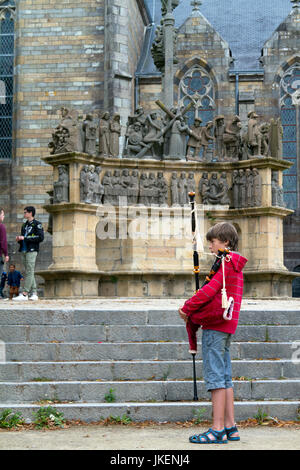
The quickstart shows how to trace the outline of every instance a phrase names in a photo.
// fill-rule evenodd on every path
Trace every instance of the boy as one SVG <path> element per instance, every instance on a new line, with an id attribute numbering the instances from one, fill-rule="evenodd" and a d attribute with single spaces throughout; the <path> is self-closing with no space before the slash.
<path id="1" fill-rule="evenodd" d="M 21 231 L 21 235 L 16 237 L 16 241 L 21 245 L 19 250 L 22 254 L 23 262 L 25 269 L 25 280 L 23 293 L 12 299 L 16 301 L 38 300 L 36 283 L 34 274 L 37 255 L 39 251 L 39 245 L 44 239 L 44 231 L 41 223 L 35 219 L 35 208 L 32 206 L 27 206 L 24 210 L 24 217 L 26 221 L 22 226 Z"/>
<path id="2" fill-rule="evenodd" d="M 190 344 L 193 354 L 197 349 L 197 340 L 196 333 L 201 324 L 203 332 L 202 339 L 203 373 L 207 390 L 211 392 L 212 397 L 213 419 L 212 427 L 205 433 L 189 437 L 190 442 L 200 444 L 225 443 L 229 440 L 240 440 L 234 419 L 234 399 L 229 349 L 232 335 L 236 332 L 243 292 L 243 276 L 242 271 L 248 259 L 233 251 L 237 249 L 238 235 L 234 226 L 226 222 L 215 224 L 208 232 L 206 237 L 209 242 L 209 250 L 217 257 L 210 273 L 201 289 L 179 309 L 180 316 L 186 323 Z M 224 319 L 224 310 L 222 303 L 223 270 L 224 268 L 225 282 L 228 298 L 232 297 L 234 301 L 232 320 Z"/>
<path id="3" fill-rule="evenodd" d="M 20 272 L 16 270 L 15 269 L 15 265 L 10 263 L 7 283 L 10 288 L 9 295 L 9 300 L 12 300 L 14 295 L 18 296 L 19 295 L 20 281 L 24 279 Z"/>

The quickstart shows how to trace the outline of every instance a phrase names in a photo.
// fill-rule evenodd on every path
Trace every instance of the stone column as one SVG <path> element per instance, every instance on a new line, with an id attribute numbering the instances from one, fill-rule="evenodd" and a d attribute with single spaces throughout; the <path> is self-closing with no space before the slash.
<path id="1" fill-rule="evenodd" d="M 169 109 L 173 107 L 174 93 L 174 30 L 175 20 L 174 16 L 172 12 L 172 1 L 168 0 L 168 9 L 166 14 L 164 18 L 164 38 L 165 60 L 164 83 L 164 103 Z"/>

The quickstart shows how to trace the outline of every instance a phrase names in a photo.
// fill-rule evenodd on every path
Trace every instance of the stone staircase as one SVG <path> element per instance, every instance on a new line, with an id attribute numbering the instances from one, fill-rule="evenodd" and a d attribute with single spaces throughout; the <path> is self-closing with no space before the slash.
<path id="1" fill-rule="evenodd" d="M 53 403 L 58 410 L 63 412 L 66 419 L 79 419 L 86 422 L 97 421 L 110 416 L 118 417 L 127 416 L 134 421 L 184 421 L 199 417 L 210 420 L 211 414 L 210 394 L 206 393 L 202 377 L 201 344 L 199 348 L 197 364 L 198 390 L 199 402 L 193 402 L 192 362 L 189 354 L 185 328 L 174 307 L 163 308 L 116 306 L 109 308 L 98 306 L 94 308 L 75 307 L 51 308 L 40 303 L 36 306 L 9 306 L 2 303 L 0 309 L 0 339 L 5 350 L 5 362 L 0 362 L 0 412 L 8 408 L 18 411 L 29 421 L 38 407 Z M 297 419 L 300 413 L 300 310 L 286 310 L 256 311 L 249 308 L 241 312 L 240 323 L 232 345 L 232 357 L 235 392 L 235 408 L 237 421 L 253 417 L 260 411 L 281 419 Z"/>

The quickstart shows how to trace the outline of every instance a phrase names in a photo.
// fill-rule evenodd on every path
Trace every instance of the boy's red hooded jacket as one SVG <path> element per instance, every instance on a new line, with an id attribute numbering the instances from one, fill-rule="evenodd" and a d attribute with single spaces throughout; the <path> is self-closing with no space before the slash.
<path id="1" fill-rule="evenodd" d="M 190 349 L 196 351 L 197 349 L 197 340 L 196 333 L 201 324 L 202 329 L 210 329 L 227 333 L 234 334 L 237 328 L 243 292 L 243 275 L 242 271 L 248 260 L 238 253 L 230 252 L 231 259 L 224 262 L 225 270 L 225 280 L 227 297 L 233 297 L 234 301 L 234 307 L 232 315 L 232 319 L 228 321 L 223 319 L 222 297 L 221 290 L 223 286 L 223 277 L 222 266 L 213 277 L 208 284 L 204 285 L 193 297 L 186 301 L 181 310 L 188 315 L 188 320 L 186 326 L 189 338 Z"/>

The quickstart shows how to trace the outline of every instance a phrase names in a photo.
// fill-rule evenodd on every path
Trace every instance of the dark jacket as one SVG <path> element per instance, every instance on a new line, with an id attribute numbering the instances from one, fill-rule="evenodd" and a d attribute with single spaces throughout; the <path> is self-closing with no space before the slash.
<path id="1" fill-rule="evenodd" d="M 9 286 L 20 287 L 20 282 L 23 278 L 23 277 L 19 271 L 15 270 L 16 271 L 10 272 L 8 274 L 8 278 L 7 283 Z"/>
<path id="2" fill-rule="evenodd" d="M 19 251 L 32 252 L 39 251 L 39 243 L 44 240 L 44 233 L 43 228 L 41 223 L 34 218 L 31 222 L 27 221 L 22 225 L 21 231 L 21 235 L 24 236 L 24 241 L 19 241 L 20 247 Z"/>
<path id="3" fill-rule="evenodd" d="M 0 257 L 3 253 L 4 256 L 8 256 L 7 239 L 5 226 L 1 223 L 0 224 Z"/>

